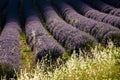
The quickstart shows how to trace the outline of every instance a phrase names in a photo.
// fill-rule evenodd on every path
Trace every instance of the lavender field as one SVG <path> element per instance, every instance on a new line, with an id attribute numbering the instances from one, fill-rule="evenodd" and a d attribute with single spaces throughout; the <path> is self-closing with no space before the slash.
<path id="1" fill-rule="evenodd" d="M 10 80 L 120 80 L 120 71 L 120 1 L 118 0 L 113 1 L 111 0 L 54 0 L 0 0 L 0 75 L 1 79 Z"/>

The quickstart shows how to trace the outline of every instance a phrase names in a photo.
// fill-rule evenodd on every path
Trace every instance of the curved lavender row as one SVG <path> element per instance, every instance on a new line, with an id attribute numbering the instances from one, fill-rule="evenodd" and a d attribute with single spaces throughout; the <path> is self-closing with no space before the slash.
<path id="1" fill-rule="evenodd" d="M 8 6 L 6 21 L 6 23 L 0 37 L 0 69 L 2 69 L 0 73 L 5 73 L 9 75 L 13 75 L 12 72 L 13 74 L 14 70 L 19 72 L 20 70 L 20 49 L 19 38 L 19 34 L 21 29 L 20 28 L 18 14 L 17 10 L 19 9 L 17 7 L 19 3 L 19 0 L 11 0 L 11 1 Z M 4 65 L 4 69 L 3 67 Z"/>
<path id="2" fill-rule="evenodd" d="M 120 0 L 101 0 L 109 4 L 118 8 L 120 8 Z"/>
<path id="3" fill-rule="evenodd" d="M 114 9 L 114 7 L 113 7 L 109 5 L 108 5 L 100 0 L 88 0 L 90 1 L 86 0 L 81 0 L 89 4 L 95 8 L 103 12 L 109 13 L 110 11 Z"/>
<path id="4" fill-rule="evenodd" d="M 98 21 L 110 24 L 113 26 L 115 26 L 119 28 L 120 28 L 120 18 L 115 16 L 110 15 L 103 13 L 100 12 L 95 10 L 91 10 L 89 11 L 84 15 L 87 17 Z"/>
<path id="5" fill-rule="evenodd" d="M 120 28 L 120 18 L 112 15 L 103 13 L 96 10 L 95 10 L 83 2 L 79 0 L 69 0 L 71 1 L 67 0 L 66 1 L 72 5 L 79 13 L 87 17 L 98 21 L 107 23 L 117 27 Z M 81 7 L 85 7 L 89 9 L 88 11 L 84 12 L 84 9 Z"/>
<path id="6" fill-rule="evenodd" d="M 63 52 L 64 54 L 64 49 L 59 45 L 55 39 L 53 39 L 53 36 L 52 38 L 44 28 L 41 23 L 39 18 L 33 6 L 32 1 L 33 0 L 24 0 L 23 6 L 24 12 L 26 18 L 26 22 L 25 26 L 27 41 L 32 51 L 32 48 L 37 50 L 36 57 L 36 62 L 39 58 L 41 61 L 42 57 L 43 57 L 47 55 L 50 55 L 54 60 L 59 57 L 62 56 Z"/>
<path id="7" fill-rule="evenodd" d="M 113 9 L 110 13 L 110 14 L 120 17 L 120 9 L 114 8 L 116 9 Z"/>
<path id="8" fill-rule="evenodd" d="M 120 17 L 120 9 L 115 8 L 112 6 L 107 4 L 100 0 L 81 0 L 89 4 L 93 7 L 99 10 L 99 11 L 107 13 Z"/>
<path id="9" fill-rule="evenodd" d="M 58 41 L 66 48 L 69 53 L 72 53 L 74 49 L 75 50 L 76 50 L 77 53 L 79 50 L 79 48 L 88 48 L 86 47 L 90 48 L 87 46 L 91 46 L 95 44 L 92 42 L 96 42 L 96 41 L 93 37 L 86 33 L 78 30 L 72 26 L 68 24 L 64 21 L 57 15 L 55 11 L 50 4 L 43 0 L 37 0 L 38 5 L 40 8 L 43 14 L 47 25 L 49 30 Z"/>
<path id="10" fill-rule="evenodd" d="M 84 31 L 90 34 L 95 37 L 98 41 L 104 44 L 106 44 L 108 40 L 109 39 L 111 38 L 115 44 L 118 43 L 116 44 L 120 44 L 120 30 L 117 28 L 107 24 L 100 22 L 95 21 L 91 19 L 85 17 L 79 14 L 70 6 L 66 3 L 61 0 L 52 0 L 53 5 L 58 8 L 56 9 L 59 10 L 59 11 L 63 17 L 64 17 L 66 21 L 74 26 L 80 30 Z M 112 32 L 114 33 L 111 33 Z M 114 38 L 115 37 L 117 38 Z"/>
<path id="11" fill-rule="evenodd" d="M 84 15 L 89 11 L 94 9 L 88 6 L 88 5 L 83 2 L 79 0 L 63 0 L 65 1 L 71 5 L 73 6 L 71 7 L 74 7 L 80 14 Z"/>

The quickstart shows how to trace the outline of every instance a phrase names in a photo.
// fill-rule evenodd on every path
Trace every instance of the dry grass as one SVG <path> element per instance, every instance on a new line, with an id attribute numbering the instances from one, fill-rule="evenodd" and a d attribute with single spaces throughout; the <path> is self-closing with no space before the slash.
<path id="1" fill-rule="evenodd" d="M 25 41 L 25 37 L 23 33 L 21 39 L 21 40 L 21 45 L 22 45 L 21 49 L 22 57 L 22 69 L 20 75 L 18 76 L 18 80 L 120 80 L 120 48 L 113 47 L 113 46 L 110 42 L 110 45 L 106 48 L 105 48 L 101 46 L 100 45 L 95 47 L 95 48 L 91 50 L 94 56 L 94 58 L 92 59 L 88 58 L 84 58 L 80 56 L 78 57 L 74 54 L 70 57 L 71 56 L 67 56 L 67 60 L 64 64 L 64 61 L 62 61 L 61 65 L 54 66 L 55 67 L 54 69 L 52 64 L 49 67 L 44 64 L 44 60 L 43 63 L 40 65 L 33 65 L 34 63 L 34 57 L 31 55 L 35 52 L 31 53 L 30 50 Z"/>

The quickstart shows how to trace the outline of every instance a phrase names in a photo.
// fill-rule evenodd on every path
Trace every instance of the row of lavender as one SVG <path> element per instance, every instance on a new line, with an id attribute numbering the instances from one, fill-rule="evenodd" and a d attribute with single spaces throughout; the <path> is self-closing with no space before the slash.
<path id="1" fill-rule="evenodd" d="M 13 76 L 13 73 L 15 73 L 14 69 L 19 72 L 20 70 L 20 47 L 19 40 L 20 42 L 19 36 L 21 35 L 19 35 L 21 31 L 19 20 L 18 8 L 19 0 L 12 0 L 9 4 L 7 8 L 6 17 L 6 22 L 4 26 L 4 28 L 1 34 L 0 39 L 0 70 L 1 68 L 0 73 L 2 75 L 7 74 L 7 77 Z"/>
<path id="2" fill-rule="evenodd" d="M 44 26 L 39 18 L 37 10 L 36 10 L 32 0 L 24 0 L 21 6 L 24 16 L 25 20 L 24 21 L 25 25 L 26 40 L 31 49 L 31 52 L 35 50 L 36 54 L 35 55 L 35 61 L 41 60 L 43 56 L 49 56 L 53 57 L 50 59 L 56 60 L 59 56 L 61 58 L 65 51 L 65 49 L 68 53 L 72 54 L 74 50 L 78 53 L 79 53 L 79 49 L 88 50 L 92 47 L 94 47 L 96 43 L 100 42 L 101 43 L 105 45 L 106 45 L 110 38 L 114 43 L 116 45 L 120 45 L 120 22 L 119 13 L 118 15 L 119 11 L 117 8 L 117 13 L 110 15 L 100 12 L 87 5 L 87 4 L 79 0 L 64 0 L 66 1 L 58 0 L 51 0 L 51 4 L 48 2 L 44 0 L 36 0 L 36 3 L 42 15 L 47 27 Z M 14 70 L 19 72 L 20 70 L 20 53 L 19 36 L 21 31 L 19 15 L 19 8 L 20 0 L 6 0 L 5 2 L 1 3 L 0 10 L 1 12 L 4 8 L 5 6 L 9 1 L 9 3 L 7 7 L 6 22 L 3 30 L 0 37 L 0 65 L 1 69 L 2 69 L 0 73 L 10 73 L 8 74 L 9 76 Z M 72 7 L 73 6 L 79 13 L 76 12 Z M 98 5 L 98 9 L 101 7 L 102 10 L 102 7 L 100 6 Z M 57 14 L 61 13 L 61 17 Z M 69 2 L 72 6 L 68 5 Z M 4 68 L 3 70 L 3 66 L 4 64 Z M 87 0 L 82 0 L 85 1 Z M 94 21 L 97 20 L 99 21 Z M 105 24 L 108 23 L 110 24 Z"/>
<path id="3" fill-rule="evenodd" d="M 114 15 L 120 17 L 120 9 L 118 8 L 116 8 L 108 4 L 107 4 L 100 0 L 81 0 L 85 2 L 94 8 L 102 12 L 103 12 Z M 109 1 L 110 0 L 108 0 L 108 1 Z"/>
<path id="4" fill-rule="evenodd" d="M 72 5 L 79 13 L 89 18 L 102 22 L 110 24 L 119 28 L 120 28 L 120 17 L 119 17 L 112 15 L 104 13 L 94 9 L 90 6 L 84 2 L 80 0 L 65 0 Z"/>
<path id="5" fill-rule="evenodd" d="M 61 14 L 61 16 L 63 16 L 66 21 L 74 26 L 80 30 L 84 31 L 95 37 L 100 43 L 106 44 L 108 39 L 110 38 L 114 39 L 112 40 L 114 41 L 118 40 L 116 41 L 119 42 L 119 38 L 117 38 L 119 37 L 115 38 L 116 35 L 120 33 L 119 29 L 108 24 L 107 24 L 100 22 L 95 21 L 91 19 L 85 17 L 79 14 L 70 6 L 66 3 L 61 0 L 54 0 L 52 1 L 53 5 L 54 5 L 56 6 Z"/>

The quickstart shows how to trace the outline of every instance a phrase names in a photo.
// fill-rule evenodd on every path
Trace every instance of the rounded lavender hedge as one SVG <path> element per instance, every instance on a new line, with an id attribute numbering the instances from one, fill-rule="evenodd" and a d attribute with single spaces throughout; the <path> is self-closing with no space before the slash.
<path id="1" fill-rule="evenodd" d="M 108 13 L 112 10 L 115 8 L 113 7 L 109 5 L 108 5 L 100 0 L 88 0 L 90 1 L 86 0 L 81 0 L 87 3 L 96 9 L 100 10 L 100 11 Z"/>
<path id="2" fill-rule="evenodd" d="M 90 5 L 94 8 L 102 12 L 103 12 L 114 15 L 120 17 L 120 9 L 114 7 L 108 4 L 107 4 L 100 0 L 81 0 L 89 4 Z"/>
<path id="3" fill-rule="evenodd" d="M 66 1 L 72 5 L 79 13 L 89 18 L 102 22 L 110 24 L 113 26 L 115 26 L 119 28 L 120 28 L 120 18 L 112 15 L 103 13 L 96 10 L 90 7 L 90 6 L 83 2 L 79 0 L 69 0 L 71 1 L 67 0 Z M 85 13 L 85 10 L 83 8 L 84 6 L 87 11 Z"/>
<path id="4" fill-rule="evenodd" d="M 49 30 L 56 39 L 66 48 L 69 53 L 72 53 L 75 49 L 77 53 L 78 51 L 79 53 L 79 48 L 82 48 L 80 49 L 84 48 L 84 49 L 88 47 L 89 46 L 93 46 L 91 45 L 95 44 L 96 41 L 93 37 L 86 33 L 77 29 L 72 26 L 68 24 L 57 15 L 55 11 L 49 3 L 46 2 L 48 1 L 41 0 L 37 0 L 38 5 L 43 15 L 44 15 L 45 21 L 47 25 Z"/>
<path id="5" fill-rule="evenodd" d="M 23 3 L 23 9 L 26 21 L 25 23 L 25 27 L 27 42 L 29 45 L 31 49 L 31 51 L 35 50 L 37 51 L 35 55 L 36 59 L 36 61 L 41 60 L 43 57 L 48 56 L 48 58 L 51 57 L 51 59 L 56 60 L 57 58 L 62 56 L 64 52 L 64 50 L 51 35 L 49 35 L 47 31 L 45 29 L 41 23 L 41 22 L 34 8 L 32 0 L 24 0 Z M 28 3 L 29 1 L 29 5 Z"/>
<path id="6" fill-rule="evenodd" d="M 19 72 L 20 70 L 20 47 L 19 40 L 20 42 L 19 38 L 20 30 L 21 32 L 19 21 L 18 8 L 19 0 L 11 0 L 10 4 L 9 2 L 6 18 L 6 22 L 3 30 L 0 37 L 0 69 L 1 69 L 0 71 L 1 75 L 7 75 L 7 77 L 13 77 L 15 74 L 15 72 Z"/>
<path id="7" fill-rule="evenodd" d="M 52 4 L 58 9 L 61 14 L 61 16 L 63 16 L 66 21 L 74 26 L 80 30 L 84 31 L 90 34 L 95 37 L 98 41 L 104 44 L 105 44 L 109 41 L 107 40 L 115 36 L 116 37 L 115 40 L 113 38 L 112 40 L 117 42 L 113 42 L 115 43 L 119 43 L 120 45 L 119 39 L 120 41 L 120 36 L 117 35 L 120 35 L 120 30 L 117 28 L 107 24 L 100 22 L 95 21 L 91 19 L 85 17 L 79 14 L 69 5 L 63 1 L 61 0 L 52 0 Z M 112 32 L 114 33 L 111 33 Z"/>

